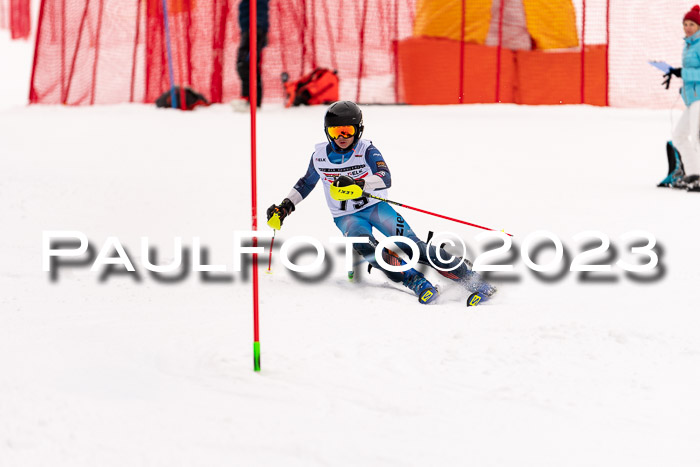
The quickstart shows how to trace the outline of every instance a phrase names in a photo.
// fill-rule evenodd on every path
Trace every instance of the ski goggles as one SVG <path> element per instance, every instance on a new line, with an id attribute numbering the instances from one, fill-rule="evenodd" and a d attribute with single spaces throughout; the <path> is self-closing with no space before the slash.
<path id="1" fill-rule="evenodd" d="M 349 138 L 355 135 L 356 130 L 354 125 L 347 125 L 343 126 L 333 126 L 327 127 L 328 134 L 332 139 L 336 139 L 342 136 L 344 138 Z"/>

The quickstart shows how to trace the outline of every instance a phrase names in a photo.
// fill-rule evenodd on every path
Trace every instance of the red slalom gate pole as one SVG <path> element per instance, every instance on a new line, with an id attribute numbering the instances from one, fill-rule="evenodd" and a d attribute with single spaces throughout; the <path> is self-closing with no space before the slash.
<path id="1" fill-rule="evenodd" d="M 499 231 L 497 230 L 486 227 L 454 218 L 432 212 L 418 208 L 414 207 L 401 203 L 389 200 L 369 194 L 365 193 L 362 195 L 369 197 L 392 204 L 409 209 L 426 214 L 441 218 L 462 224 L 478 228 L 489 231 Z M 513 236 L 512 234 L 504 232 L 509 236 Z"/>
<path id="2" fill-rule="evenodd" d="M 251 176 L 252 198 L 252 230 L 257 232 L 257 200 L 256 147 L 256 118 L 257 96 L 257 0 L 249 0 L 249 94 L 251 129 Z M 261 370 L 260 355 L 259 322 L 258 277 L 258 258 L 256 252 L 252 256 L 253 300 L 254 344 L 254 371 L 258 372 Z M 253 248 L 257 247 L 257 237 L 253 237 Z"/>

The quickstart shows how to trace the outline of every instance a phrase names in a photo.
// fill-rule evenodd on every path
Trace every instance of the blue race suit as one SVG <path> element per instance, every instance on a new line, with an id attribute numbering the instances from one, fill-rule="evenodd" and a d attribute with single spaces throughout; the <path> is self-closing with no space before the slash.
<path id="1" fill-rule="evenodd" d="M 418 237 L 405 220 L 389 203 L 372 198 L 364 197 L 344 202 L 332 200 L 328 194 L 326 198 L 335 223 L 345 237 L 368 237 L 369 244 L 354 243 L 354 249 L 374 267 L 381 270 L 394 282 L 405 281 L 408 275 L 421 274 L 412 269 L 404 272 L 393 272 L 385 269 L 378 264 L 375 258 L 375 248 L 378 243 L 371 230 L 375 228 L 385 236 L 405 236 L 417 244 L 420 252 L 419 263 L 430 264 L 428 256 L 434 265 L 444 269 L 451 269 L 460 262 L 461 258 L 452 258 L 450 262 L 441 261 L 434 246 L 429 246 Z M 325 191 L 329 192 L 328 187 L 338 175 L 347 175 L 355 179 L 365 178 L 364 191 L 384 197 L 387 189 L 391 186 L 391 175 L 387 165 L 378 149 L 368 140 L 360 140 L 350 154 L 335 152 L 332 146 L 327 143 L 317 145 L 306 173 L 295 185 L 288 198 L 296 205 L 311 192 L 319 180 L 323 180 Z M 443 276 L 459 282 L 470 283 L 479 277 L 463 261 L 460 266 L 450 271 L 439 271 Z M 392 265 L 405 264 L 396 255 L 386 249 L 382 254 L 385 262 Z M 407 254 L 413 254 L 410 246 L 396 241 L 397 246 Z M 446 258 L 451 256 L 443 251 L 442 256 Z"/>

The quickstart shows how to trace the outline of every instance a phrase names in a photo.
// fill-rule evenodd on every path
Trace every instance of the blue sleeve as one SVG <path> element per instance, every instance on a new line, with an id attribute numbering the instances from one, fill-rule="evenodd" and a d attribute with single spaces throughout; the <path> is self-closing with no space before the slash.
<path id="1" fill-rule="evenodd" d="M 391 175 L 387 165 L 383 158 L 382 154 L 380 152 L 374 145 L 370 145 L 366 153 L 366 159 L 373 174 L 383 178 L 387 188 L 391 187 Z"/>
<path id="2" fill-rule="evenodd" d="M 302 178 L 300 178 L 296 183 L 293 188 L 301 194 L 302 198 L 306 198 L 316 185 L 320 178 L 319 174 L 315 169 L 313 163 L 313 154 L 306 173 Z"/>
<path id="3" fill-rule="evenodd" d="M 700 81 L 700 68 L 690 67 L 684 67 L 681 71 L 681 75 L 684 82 L 696 82 Z"/>

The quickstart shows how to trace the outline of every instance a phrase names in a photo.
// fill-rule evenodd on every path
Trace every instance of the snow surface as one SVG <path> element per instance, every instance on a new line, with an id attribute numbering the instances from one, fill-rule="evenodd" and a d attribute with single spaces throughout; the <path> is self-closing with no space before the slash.
<path id="1" fill-rule="evenodd" d="M 233 231 L 251 229 L 248 118 L 221 104 L 187 114 L 140 105 L 76 108 L 20 105 L 25 101 L 13 93 L 0 111 L 0 344 L 0 466 L 355 466 L 359 465 L 590 466 L 697 466 L 700 462 L 700 317 L 698 313 L 698 194 L 655 188 L 667 169 L 664 148 L 671 126 L 669 111 L 594 108 L 586 106 L 532 107 L 505 105 L 365 107 L 366 135 L 381 149 L 393 174 L 390 199 L 513 233 L 518 247 L 531 232 L 544 229 L 557 234 L 572 255 L 580 249 L 573 235 L 595 229 L 609 236 L 619 258 L 633 259 L 620 235 L 639 228 L 657 236 L 661 260 L 651 280 L 634 280 L 615 266 L 605 280 L 583 280 L 573 271 L 549 281 L 537 277 L 516 257 L 514 274 L 493 276 L 500 289 L 492 301 L 475 308 L 464 307 L 465 294 L 429 270 L 428 277 L 446 288 L 439 305 L 423 307 L 406 289 L 359 265 L 357 283 L 347 282 L 341 256 L 327 239 L 338 234 L 318 187 L 287 220 L 276 241 L 271 274 L 265 274 L 267 254 L 260 260 L 261 374 L 252 370 L 252 295 L 249 275 L 232 272 Z M 263 220 L 267 205 L 281 200 L 306 169 L 314 143 L 322 141 L 323 107 L 288 109 L 268 105 L 259 113 L 258 217 Z M 98 252 L 109 236 L 119 237 L 139 274 L 91 272 L 88 264 L 59 270 L 56 282 L 42 268 L 42 230 L 82 230 Z M 194 273 L 168 284 L 143 269 L 139 237 L 148 236 L 162 264 L 173 258 L 173 238 L 179 235 L 190 249 L 195 235 L 209 251 L 208 263 L 228 265 L 228 280 L 207 283 Z M 310 235 L 327 245 L 331 265 L 314 280 L 299 280 L 280 264 L 279 245 L 298 235 Z M 455 232 L 478 251 L 477 230 L 398 207 L 412 227 L 424 238 L 429 230 Z M 547 262 L 549 249 L 537 261 Z"/>

